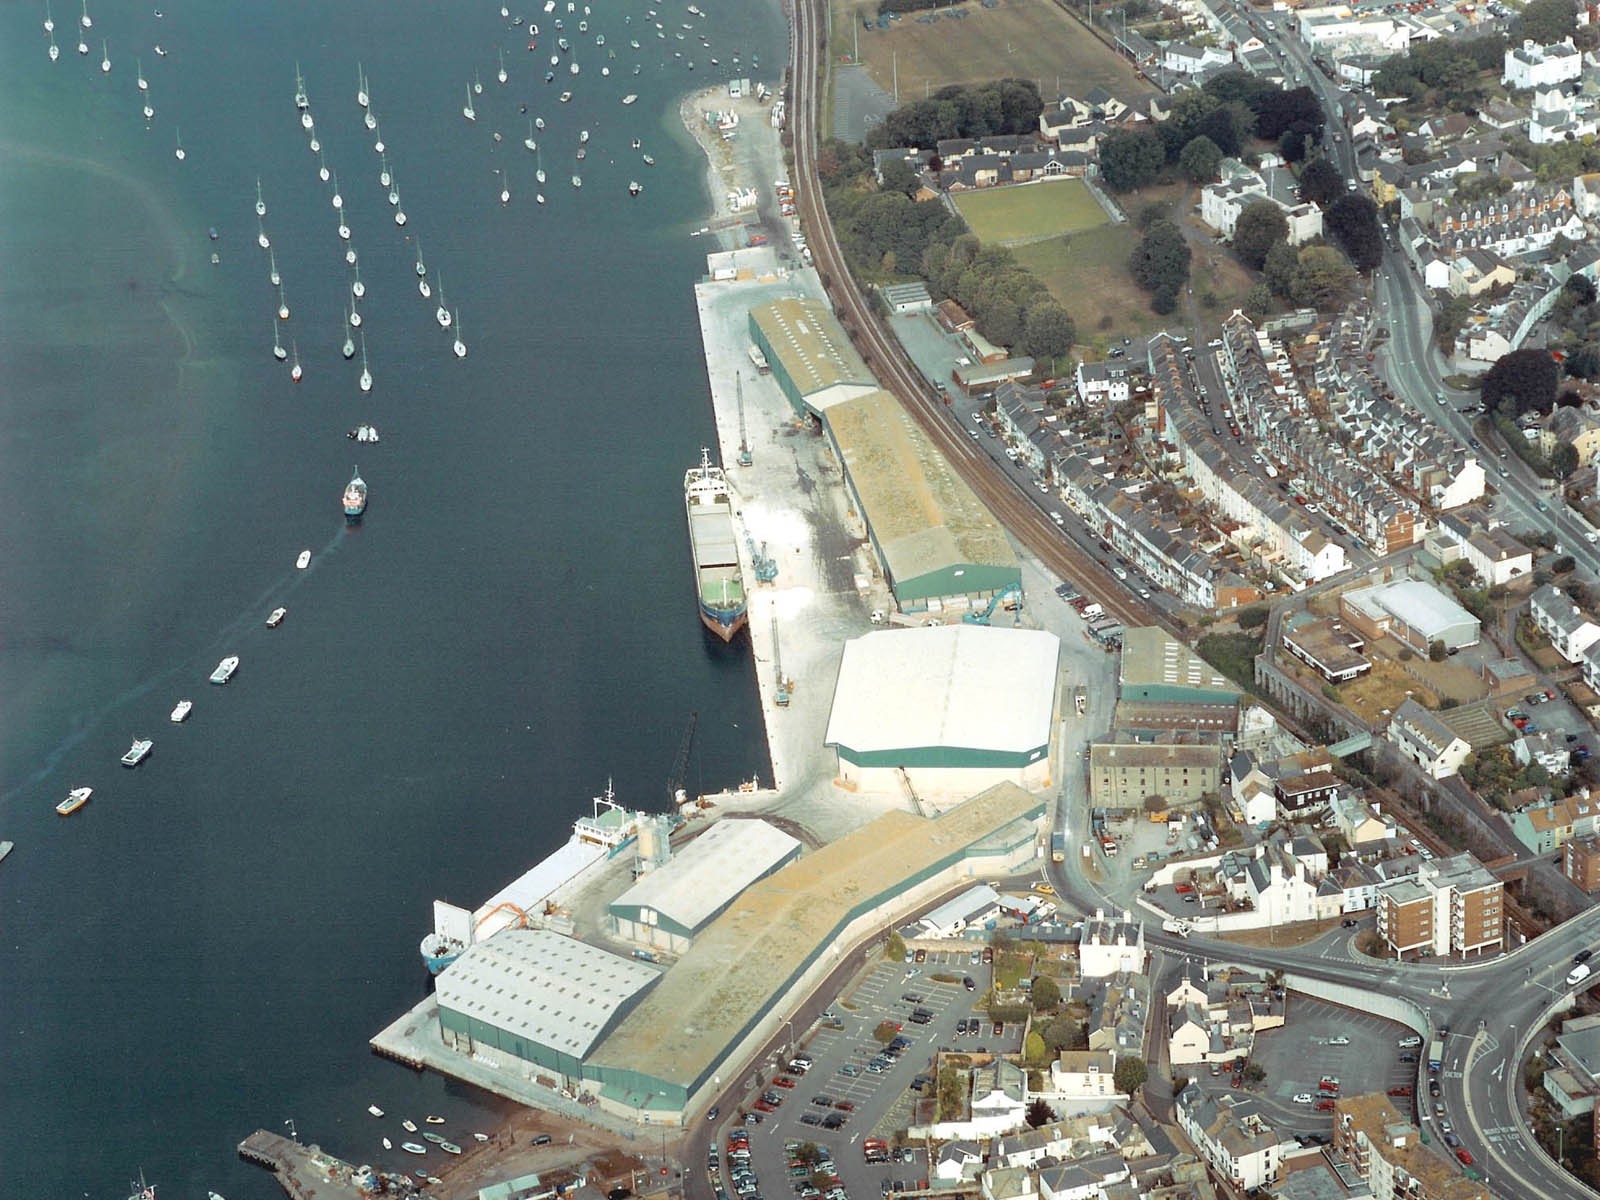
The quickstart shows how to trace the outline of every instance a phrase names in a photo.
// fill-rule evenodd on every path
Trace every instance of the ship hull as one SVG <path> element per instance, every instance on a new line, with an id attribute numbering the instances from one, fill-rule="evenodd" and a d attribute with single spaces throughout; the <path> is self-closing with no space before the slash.
<path id="1" fill-rule="evenodd" d="M 727 643 L 747 624 L 748 602 L 737 552 L 737 535 L 724 472 L 710 463 L 708 454 L 703 453 L 701 466 L 690 469 L 685 478 L 685 506 L 699 615 L 708 630 Z"/>
<path id="2" fill-rule="evenodd" d="M 730 642 L 748 623 L 748 611 L 742 608 L 731 613 L 714 610 L 702 605 L 700 609 L 700 615 L 702 622 L 707 629 L 725 642 Z"/>

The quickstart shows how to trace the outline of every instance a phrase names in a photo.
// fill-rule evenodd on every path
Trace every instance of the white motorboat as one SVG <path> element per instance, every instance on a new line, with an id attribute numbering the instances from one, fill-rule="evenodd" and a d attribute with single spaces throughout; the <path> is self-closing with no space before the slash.
<path id="1" fill-rule="evenodd" d="M 581 188 L 582 184 L 581 177 L 577 174 L 571 175 L 571 183 L 574 188 Z"/>
<path id="2" fill-rule="evenodd" d="M 631 105 L 635 103 L 638 98 L 636 94 L 630 93 L 623 97 L 622 102 L 623 105 Z"/>
<path id="3" fill-rule="evenodd" d="M 181 723 L 185 721 L 192 711 L 193 703 L 190 699 L 181 699 L 175 706 L 170 715 L 170 722 L 175 723 Z"/>
<path id="4" fill-rule="evenodd" d="M 408 1118 L 402 1120 L 402 1127 L 407 1131 L 413 1133 L 417 1132 L 417 1126 Z"/>
<path id="5" fill-rule="evenodd" d="M 281 606 L 274 609 L 269 615 L 265 622 L 266 628 L 275 628 L 280 625 L 287 613 L 287 608 Z M 370 1106 L 369 1110 L 373 1115 L 382 1117 L 382 1111 Z"/>
<path id="6" fill-rule="evenodd" d="M 489 1139 L 489 1135 L 479 1132 L 474 1132 L 472 1135 L 477 1142 L 487 1142 Z"/>
<path id="7" fill-rule="evenodd" d="M 470 122 L 476 122 L 476 115 L 472 101 L 472 93 L 469 86 L 467 93 L 467 102 L 463 108 L 463 116 Z"/>
<path id="8" fill-rule="evenodd" d="M 392 1150 L 393 1145 L 390 1139 L 386 1136 L 381 1139 L 384 1150 Z"/>
<path id="9" fill-rule="evenodd" d="M 580 145 L 586 145 L 589 141 L 591 136 L 588 129 L 581 130 L 579 139 Z"/>
<path id="10" fill-rule="evenodd" d="M 445 1119 L 441 1116 L 433 1115 L 429 1115 L 424 1118 L 427 1124 L 441 1124 L 445 1123 Z"/>
<path id="11" fill-rule="evenodd" d="M 209 678 L 211 683 L 219 685 L 226 684 L 236 671 L 240 663 L 239 656 L 231 655 L 222 659 Z"/>
<path id="12" fill-rule="evenodd" d="M 301 551 L 296 560 L 296 568 L 303 570 L 309 566 L 311 559 L 311 552 L 308 548 Z"/>
<path id="13" fill-rule="evenodd" d="M 418 1143 L 408 1141 L 401 1144 L 401 1149 L 413 1154 L 420 1155 L 426 1154 L 426 1146 Z"/>

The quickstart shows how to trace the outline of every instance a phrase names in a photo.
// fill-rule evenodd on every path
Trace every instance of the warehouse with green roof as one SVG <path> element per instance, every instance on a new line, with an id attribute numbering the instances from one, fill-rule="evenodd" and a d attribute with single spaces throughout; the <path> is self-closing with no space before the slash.
<path id="1" fill-rule="evenodd" d="M 850 342 L 827 303 L 816 299 L 787 298 L 752 308 L 748 316 L 751 339 L 765 357 L 773 376 L 798 416 L 820 418 L 833 403 L 877 390 L 879 386 Z"/>
<path id="2" fill-rule="evenodd" d="M 867 526 L 870 541 L 901 611 L 938 615 L 962 613 L 980 608 L 1005 589 L 1021 586 L 1020 565 L 1003 528 L 893 395 L 880 390 L 830 405 L 824 417 L 824 428 L 844 471 L 847 487 Z"/>

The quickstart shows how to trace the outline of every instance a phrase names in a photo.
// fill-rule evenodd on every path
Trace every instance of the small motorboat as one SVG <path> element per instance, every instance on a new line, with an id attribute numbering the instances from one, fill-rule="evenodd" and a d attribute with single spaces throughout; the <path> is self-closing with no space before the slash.
<path id="1" fill-rule="evenodd" d="M 408 1141 L 401 1144 L 401 1149 L 407 1152 L 418 1155 L 422 1155 L 426 1154 L 427 1150 L 426 1146 L 418 1143 Z"/>
<path id="2" fill-rule="evenodd" d="M 460 1146 L 448 1141 L 441 1141 L 438 1145 L 441 1150 L 452 1155 L 459 1155 L 463 1152 Z"/>
<path id="3" fill-rule="evenodd" d="M 637 197 L 642 191 L 642 185 L 636 180 L 631 180 L 628 186 L 628 191 L 631 196 Z"/>
<path id="4" fill-rule="evenodd" d="M 311 551 L 308 549 L 304 549 L 300 553 L 296 560 L 296 568 L 303 570 L 307 568 L 311 560 Z"/>
<path id="5" fill-rule="evenodd" d="M 79 787 L 71 791 L 67 797 L 57 804 L 56 811 L 59 815 L 65 816 L 70 815 L 86 804 L 93 794 L 93 787 Z"/>
<path id="6" fill-rule="evenodd" d="M 274 609 L 265 621 L 266 627 L 275 628 L 281 624 L 287 612 L 287 608 L 281 606 Z M 383 1117 L 383 1112 L 375 1106 L 369 1106 L 368 1111 L 377 1117 Z"/>
<path id="7" fill-rule="evenodd" d="M 417 1132 L 417 1125 L 408 1118 L 402 1120 L 402 1127 L 407 1131 L 413 1133 Z"/>
<path id="8" fill-rule="evenodd" d="M 393 1147 L 392 1143 L 389 1138 L 385 1136 L 381 1140 L 385 1150 L 391 1150 Z"/>
<path id="9" fill-rule="evenodd" d="M 480 1142 L 487 1142 L 489 1139 L 489 1135 L 479 1132 L 474 1132 L 473 1135 L 474 1139 Z"/>
<path id="10" fill-rule="evenodd" d="M 425 1117 L 426 1123 L 438 1125 L 445 1123 L 445 1119 L 441 1116 L 433 1115 L 429 1115 Z"/>
<path id="11" fill-rule="evenodd" d="M 194 703 L 188 699 L 181 699 L 175 706 L 170 715 L 171 723 L 183 723 L 191 713 Z"/>
<path id="12" fill-rule="evenodd" d="M 373 1116 L 377 1118 L 382 1118 L 385 1114 L 383 1110 L 375 1105 L 369 1105 L 367 1111 Z M 287 610 L 281 609 L 275 610 L 275 616 L 279 616 Z M 269 625 L 273 623 L 269 618 Z"/>
<path id="13" fill-rule="evenodd" d="M 430 1130 L 426 1130 L 422 1135 L 425 1140 L 436 1145 L 441 1144 L 445 1141 L 442 1135 Z"/>

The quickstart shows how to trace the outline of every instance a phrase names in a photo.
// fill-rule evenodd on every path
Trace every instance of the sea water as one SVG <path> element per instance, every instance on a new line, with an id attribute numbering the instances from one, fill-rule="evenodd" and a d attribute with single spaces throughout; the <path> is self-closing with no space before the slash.
<path id="1" fill-rule="evenodd" d="M 541 25 L 539 50 L 493 6 L 296 3 L 96 7 L 90 55 L 78 56 L 72 10 L 58 16 L 59 63 L 49 63 L 42 6 L 10 5 L 0 20 L 0 406 L 0 836 L 18 842 L 0 877 L 0 1195 L 112 1197 L 140 1168 L 165 1196 L 276 1197 L 270 1176 L 237 1160 L 234 1145 L 256 1127 L 297 1130 L 349 1160 L 386 1162 L 367 1103 L 399 1116 L 443 1112 L 454 1130 L 489 1127 L 499 1109 L 483 1094 L 373 1058 L 366 1041 L 427 989 L 416 947 L 437 895 L 471 907 L 559 844 L 609 778 L 626 805 L 660 810 L 689 714 L 699 713 L 687 787 L 714 791 L 767 768 L 747 644 L 725 649 L 703 633 L 694 608 L 681 480 L 712 433 L 691 285 L 703 270 L 703 162 L 675 118 L 681 93 L 739 73 L 774 82 L 784 36 L 777 5 L 709 1 L 704 19 L 662 8 L 663 39 L 636 2 L 593 3 L 589 36 L 568 34 L 582 73 L 542 82 L 556 35 L 541 5 L 515 10 Z M 298 61 L 328 165 L 337 174 L 367 296 L 360 305 L 374 388 L 339 354 L 350 281 L 336 213 L 292 101 Z M 356 97 L 359 60 L 409 222 L 397 227 Z M 291 319 L 280 322 L 253 210 L 258 175 Z M 372 489 L 363 525 L 346 527 L 338 499 L 356 466 Z M 441 284 L 469 348 L 462 361 L 433 317 Z M 521 143 L 538 115 L 548 204 L 535 205 L 534 158 Z M 134 736 L 154 738 L 155 753 L 135 772 L 116 763 Z M 271 353 L 274 325 L 305 368 L 299 386 Z M 96 788 L 88 807 L 63 820 L 52 805 L 79 784 Z M 435 298 L 417 295 L 414 237 L 420 236 Z M 227 688 L 205 682 L 225 653 L 243 658 Z M 474 71 L 485 81 L 471 126 L 460 115 Z M 381 430 L 377 447 L 344 438 L 362 422 Z M 157 115 L 142 118 L 136 55 Z M 181 697 L 196 701 L 186 725 L 167 721 Z M 278 604 L 290 611 L 277 631 L 262 624 Z M 494 81 L 502 48 L 511 81 Z"/>

